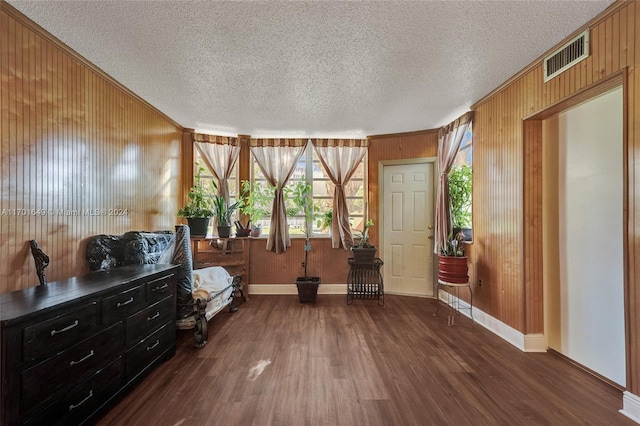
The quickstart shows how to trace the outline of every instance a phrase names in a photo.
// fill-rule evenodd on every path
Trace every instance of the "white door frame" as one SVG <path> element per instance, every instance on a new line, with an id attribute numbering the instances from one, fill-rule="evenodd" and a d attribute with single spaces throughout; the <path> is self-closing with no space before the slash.
<path id="1" fill-rule="evenodd" d="M 379 229 L 384 229 L 383 225 L 385 220 L 384 215 L 384 166 L 406 165 L 421 164 L 433 164 L 433 174 L 432 178 L 433 188 L 433 196 L 432 205 L 434 209 L 433 216 L 435 221 L 435 203 L 436 203 L 439 171 L 437 157 L 423 157 L 416 158 L 389 160 L 380 160 L 378 163 L 378 189 L 379 187 L 378 207 Z M 384 261 L 384 232 L 380 232 L 378 247 L 379 255 Z M 433 297 L 437 297 L 436 287 L 435 272 L 438 269 L 434 267 L 434 276 L 432 276 L 433 293 Z M 437 265 L 437 257 L 434 253 L 434 266 Z M 433 237 L 429 240 L 433 243 Z"/>

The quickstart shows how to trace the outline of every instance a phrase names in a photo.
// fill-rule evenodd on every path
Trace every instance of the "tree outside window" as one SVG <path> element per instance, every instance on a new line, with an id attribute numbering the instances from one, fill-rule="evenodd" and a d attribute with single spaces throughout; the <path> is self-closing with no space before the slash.
<path id="1" fill-rule="evenodd" d="M 465 234 L 465 241 L 471 241 L 472 237 L 472 149 L 473 147 L 472 126 L 470 125 L 464 137 L 457 155 L 449 175 L 449 182 L 450 202 L 453 230 L 456 233 L 462 230 Z"/>

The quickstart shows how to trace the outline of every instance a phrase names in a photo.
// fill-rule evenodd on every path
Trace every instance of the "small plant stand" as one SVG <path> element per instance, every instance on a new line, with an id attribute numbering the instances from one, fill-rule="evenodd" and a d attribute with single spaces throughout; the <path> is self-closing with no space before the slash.
<path id="1" fill-rule="evenodd" d="M 347 280 L 347 304 L 351 304 L 354 299 L 371 299 L 378 300 L 379 306 L 384 306 L 384 291 L 383 278 L 379 268 L 384 264 L 382 260 L 378 258 L 374 258 L 371 262 L 358 262 L 353 258 L 348 258 L 350 269 Z"/>
<path id="2" fill-rule="evenodd" d="M 469 310 L 471 320 L 475 323 L 472 312 L 473 296 L 472 290 L 469 282 L 463 283 L 453 283 L 438 279 L 438 283 L 436 291 L 437 303 L 437 307 L 436 311 L 433 315 L 434 317 L 438 315 L 441 303 L 439 296 L 440 288 L 443 286 L 450 287 L 454 293 L 446 292 L 447 298 L 446 302 L 449 308 L 448 321 L 448 326 L 454 326 L 455 316 L 460 314 L 460 310 Z M 468 289 L 470 296 L 470 303 L 468 307 L 461 307 L 459 295 L 459 289 L 465 287 Z"/>

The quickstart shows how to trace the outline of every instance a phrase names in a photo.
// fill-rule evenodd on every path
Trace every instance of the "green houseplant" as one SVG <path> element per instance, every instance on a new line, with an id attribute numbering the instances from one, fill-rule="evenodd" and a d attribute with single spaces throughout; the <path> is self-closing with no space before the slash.
<path id="1" fill-rule="evenodd" d="M 249 220 L 246 227 L 251 229 L 251 236 L 255 237 L 259 237 L 261 233 L 261 226 L 259 221 L 270 214 L 270 207 L 273 201 L 273 187 L 267 184 L 260 184 L 255 182 L 251 182 L 247 180 L 242 180 L 241 185 L 243 203 L 240 207 L 240 212 L 248 216 Z"/>
<path id="2" fill-rule="evenodd" d="M 300 303 L 304 303 L 315 302 L 320 281 L 320 277 L 308 275 L 308 257 L 312 247 L 310 240 L 313 222 L 316 218 L 319 209 L 317 205 L 313 203 L 311 195 L 312 185 L 299 180 L 294 187 L 286 191 L 286 200 L 290 206 L 287 209 L 287 216 L 292 212 L 292 216 L 301 212 L 304 218 L 303 230 L 305 238 L 304 250 L 305 254 L 303 265 L 304 271 L 304 276 L 296 278 L 296 284 Z"/>
<path id="3" fill-rule="evenodd" d="M 217 221 L 218 236 L 222 238 L 228 238 L 230 234 L 233 214 L 237 211 L 242 204 L 242 200 L 237 201 L 234 203 L 229 205 L 224 197 L 218 195 L 213 198 L 214 210 Z"/>
<path id="4" fill-rule="evenodd" d="M 205 169 L 196 163 L 197 170 L 194 176 L 194 184 L 190 189 L 188 195 L 188 201 L 186 205 L 178 211 L 177 215 L 187 219 L 191 231 L 191 235 L 196 236 L 206 236 L 209 222 L 214 215 L 212 194 L 218 188 L 214 181 L 204 182 L 201 176 Z"/>
<path id="5" fill-rule="evenodd" d="M 370 244 L 369 237 L 369 230 L 374 224 L 373 220 L 369 219 L 364 223 L 362 231 L 356 231 L 355 236 L 358 240 L 357 244 L 351 248 L 352 253 L 354 258 L 354 262 L 359 263 L 372 263 L 377 249 L 374 245 Z"/>
<path id="6" fill-rule="evenodd" d="M 451 215 L 453 230 L 456 236 L 458 232 L 463 231 L 467 242 L 471 240 L 472 215 L 471 211 L 472 201 L 472 169 L 467 165 L 461 166 L 453 166 L 449 174 L 449 192 Z"/>

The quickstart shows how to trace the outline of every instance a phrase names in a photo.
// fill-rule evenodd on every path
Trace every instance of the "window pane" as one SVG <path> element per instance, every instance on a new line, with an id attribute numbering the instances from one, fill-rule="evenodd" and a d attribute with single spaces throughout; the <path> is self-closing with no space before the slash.
<path id="1" fill-rule="evenodd" d="M 364 203 L 362 199 L 360 198 L 348 198 L 347 201 L 347 205 L 350 216 L 355 217 L 353 216 L 358 216 L 362 217 L 364 212 Z"/>
<path id="2" fill-rule="evenodd" d="M 252 165 L 252 169 L 253 177 L 254 181 L 260 181 L 260 180 L 264 181 L 265 177 L 253 156 L 251 156 L 253 164 Z"/>
<path id="3" fill-rule="evenodd" d="M 211 170 L 209 170 L 201 156 L 198 150 L 194 150 L 194 174 L 199 166 L 203 167 L 205 170 L 201 177 L 202 182 L 208 192 L 212 197 L 217 194 L 217 182 Z M 232 171 L 230 178 L 228 179 L 229 195 L 228 203 L 232 204 L 236 202 L 239 184 L 237 176 L 238 176 L 238 162 L 236 162 Z M 209 223 L 207 234 L 211 236 L 217 234 L 217 230 L 214 230 L 214 222 L 212 219 Z"/>
<path id="4" fill-rule="evenodd" d="M 345 195 L 348 197 L 356 197 L 363 198 L 364 194 L 364 181 L 355 179 L 351 179 L 345 187 Z"/>
<path id="5" fill-rule="evenodd" d="M 470 125 L 463 138 L 460 149 L 457 154 L 451 171 L 449 175 L 450 193 L 450 203 L 454 228 L 472 229 L 472 165 L 473 145 L 472 128 Z M 467 241 L 471 241 L 471 234 L 465 231 Z"/>
<path id="6" fill-rule="evenodd" d="M 306 151 L 300 158 L 286 187 L 293 188 L 298 181 L 306 180 L 312 184 L 312 196 L 314 204 L 318 207 L 319 214 L 312 224 L 312 234 L 317 235 L 328 235 L 328 229 L 322 230 L 317 226 L 319 217 L 328 210 L 333 208 L 334 185 L 328 177 L 311 144 L 309 144 Z M 351 181 L 346 185 L 345 190 L 349 211 L 352 217 L 351 224 L 361 224 L 364 211 L 364 188 L 365 162 L 363 159 Z M 304 219 L 301 214 L 288 218 L 291 236 L 304 235 Z M 264 178 L 252 155 L 253 177 L 254 181 L 258 182 L 262 180 L 264 183 Z M 262 221 L 263 235 L 268 234 L 269 218 L 267 217 Z M 310 165 L 308 170 L 306 164 Z"/>
<path id="7" fill-rule="evenodd" d="M 314 198 L 322 197 L 333 198 L 334 191 L 335 185 L 331 181 L 325 180 L 314 180 L 313 185 L 313 194 Z"/>
<path id="8" fill-rule="evenodd" d="M 352 181 L 353 179 L 360 180 L 364 180 L 365 176 L 365 164 L 364 159 L 359 165 L 354 173 L 353 177 L 352 175 Z"/>

